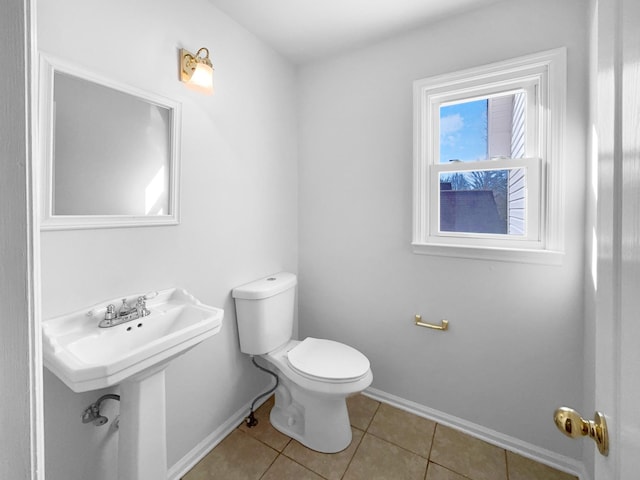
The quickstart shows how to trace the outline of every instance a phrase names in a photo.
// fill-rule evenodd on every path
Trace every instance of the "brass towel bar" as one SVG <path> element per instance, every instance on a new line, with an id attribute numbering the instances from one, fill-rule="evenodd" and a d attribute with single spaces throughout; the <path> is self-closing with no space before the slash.
<path id="1" fill-rule="evenodd" d="M 448 330 L 448 320 L 445 319 L 441 320 L 441 324 L 440 325 L 436 325 L 428 323 L 422 322 L 422 318 L 419 314 L 415 315 L 415 325 L 432 329 L 445 331 Z"/>

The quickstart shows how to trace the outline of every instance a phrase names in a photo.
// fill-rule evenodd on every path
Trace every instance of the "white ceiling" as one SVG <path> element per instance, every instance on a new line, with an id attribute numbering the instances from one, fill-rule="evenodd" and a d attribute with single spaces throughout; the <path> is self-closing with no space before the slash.
<path id="1" fill-rule="evenodd" d="M 300 63 L 391 36 L 401 31 L 414 28 L 467 10 L 476 9 L 501 0 L 209 0 L 217 7 L 293 62 Z"/>

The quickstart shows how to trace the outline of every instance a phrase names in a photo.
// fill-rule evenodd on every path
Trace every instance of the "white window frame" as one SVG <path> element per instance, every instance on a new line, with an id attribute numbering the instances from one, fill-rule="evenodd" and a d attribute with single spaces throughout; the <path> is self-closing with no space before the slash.
<path id="1" fill-rule="evenodd" d="M 566 48 L 553 50 L 453 73 L 414 81 L 414 200 L 412 245 L 414 253 L 421 254 L 535 263 L 561 264 L 564 250 L 564 199 L 562 159 L 566 102 Z M 440 192 L 439 173 L 484 170 L 501 170 L 510 168 L 525 168 L 527 177 L 527 215 L 526 234 L 521 236 L 439 231 Z M 523 90 L 527 92 L 527 110 L 526 123 L 527 133 L 525 158 L 492 160 L 469 162 L 439 163 L 440 147 L 439 121 L 440 117 L 440 106 Z"/>

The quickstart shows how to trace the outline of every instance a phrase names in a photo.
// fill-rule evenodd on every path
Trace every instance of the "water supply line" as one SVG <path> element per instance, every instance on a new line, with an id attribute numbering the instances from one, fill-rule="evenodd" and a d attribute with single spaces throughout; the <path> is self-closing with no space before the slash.
<path id="1" fill-rule="evenodd" d="M 95 402 L 85 409 L 82 415 L 82 423 L 88 423 L 92 422 L 96 426 L 102 426 L 108 422 L 108 418 L 100 414 L 100 407 L 103 401 L 110 399 L 120 401 L 120 396 L 115 394 L 106 394 L 101 397 Z"/>
<path id="2" fill-rule="evenodd" d="M 254 412 L 254 408 L 257 401 L 262 398 L 274 392 L 278 386 L 279 380 L 277 374 L 259 365 L 256 361 L 254 356 L 252 356 L 252 363 L 259 369 L 271 375 L 275 378 L 276 382 L 272 388 L 256 397 L 251 404 L 249 416 L 244 420 L 249 428 L 256 426 L 258 423 L 258 419 L 255 418 Z"/>

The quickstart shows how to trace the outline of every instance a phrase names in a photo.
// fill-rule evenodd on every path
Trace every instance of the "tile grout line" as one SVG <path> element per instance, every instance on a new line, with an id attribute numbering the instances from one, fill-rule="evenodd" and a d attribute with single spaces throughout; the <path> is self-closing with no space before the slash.
<path id="1" fill-rule="evenodd" d="M 273 461 L 271 462 L 257 480 L 263 479 L 269 470 L 275 463 L 278 458 L 281 454 L 281 452 L 257 438 L 253 436 L 246 432 L 242 432 L 255 440 L 256 440 L 271 449 L 275 451 L 277 454 Z M 287 444 L 288 446 L 288 441 L 285 445 L 285 448 Z M 283 449 L 284 451 L 284 446 Z"/>
<path id="2" fill-rule="evenodd" d="M 396 443 L 388 438 L 384 438 L 368 431 L 370 425 L 372 424 L 375 417 L 382 402 L 380 402 L 370 421 L 365 434 L 368 434 L 378 439 L 396 447 L 404 451 L 422 458 L 427 460 L 427 465 L 430 460 L 430 456 L 433 445 L 433 440 L 435 436 L 435 431 L 437 427 L 438 423 L 434 422 L 436 426 L 432 435 L 432 440 L 430 448 L 428 453 L 426 457 L 407 448 Z"/>
<path id="3" fill-rule="evenodd" d="M 454 470 L 450 467 L 436 462 L 430 461 L 428 462 L 431 463 L 435 465 L 437 465 L 443 469 L 456 475 L 465 479 L 471 480 L 475 480 L 473 478 L 461 473 Z"/>
<path id="4" fill-rule="evenodd" d="M 366 427 L 365 428 L 365 433 L 368 432 L 369 428 L 373 422 L 373 420 L 377 414 L 382 404 L 381 402 L 377 401 L 377 405 L 375 410 L 371 416 L 371 417 Z"/>
<path id="5" fill-rule="evenodd" d="M 370 426 L 380 407 L 381 403 L 377 402 L 376 408 L 368 422 L 364 430 L 357 447 L 354 452 L 354 453 L 349 460 L 347 466 L 341 476 L 339 480 L 343 480 L 353 461 L 358 452 L 359 449 L 363 441 L 365 436 L 368 432 Z"/>
<path id="6" fill-rule="evenodd" d="M 284 448 L 283 451 L 279 456 L 283 456 L 287 459 L 295 463 L 300 466 L 306 470 L 323 479 L 324 480 L 329 480 L 328 478 L 323 475 L 319 473 L 307 466 L 301 463 L 295 459 L 290 457 L 285 454 L 284 453 Z"/>
<path id="7" fill-rule="evenodd" d="M 509 467 L 508 458 L 508 454 L 506 449 L 504 449 L 505 461 L 506 480 L 509 480 L 510 475 L 509 474 Z"/>
<path id="8" fill-rule="evenodd" d="M 353 454 L 349 460 L 346 467 L 344 471 L 340 477 L 340 480 L 344 479 L 344 478 L 356 455 L 361 445 L 363 440 L 366 433 L 366 429 L 363 433 Z"/>
<path id="9" fill-rule="evenodd" d="M 427 467 L 425 473 L 425 480 L 426 480 L 429 469 L 429 465 L 431 462 L 431 454 L 435 440 L 436 432 L 439 425 L 436 421 L 435 424 L 431 438 L 431 442 L 430 446 L 429 451 L 427 454 Z"/>
<path id="10" fill-rule="evenodd" d="M 391 441 L 373 433 L 368 432 L 364 432 L 370 435 L 375 438 L 393 446 L 403 451 L 421 458 L 428 461 L 429 463 L 429 459 L 422 455 L 406 448 Z"/>

